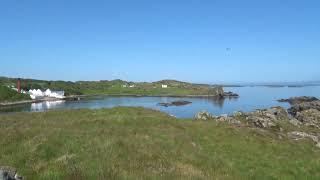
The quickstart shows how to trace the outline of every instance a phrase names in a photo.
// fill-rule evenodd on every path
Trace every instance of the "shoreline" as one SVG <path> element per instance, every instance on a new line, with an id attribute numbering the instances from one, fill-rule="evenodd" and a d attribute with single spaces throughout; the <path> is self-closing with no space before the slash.
<path id="1" fill-rule="evenodd" d="M 2 102 L 0 103 L 0 107 L 10 106 L 24 104 L 36 103 L 48 101 L 54 101 L 65 100 L 66 98 L 61 99 L 55 98 L 43 98 L 43 99 L 27 100 L 20 101 L 10 102 Z"/>
<path id="2" fill-rule="evenodd" d="M 71 98 L 76 97 L 74 98 L 81 97 L 98 96 L 119 96 L 136 97 L 193 97 L 197 98 L 197 97 L 201 98 L 210 97 L 220 97 L 220 95 L 146 95 L 130 94 L 92 94 L 88 95 L 84 95 L 74 96 L 70 96 Z"/>
<path id="3" fill-rule="evenodd" d="M 75 100 L 79 100 L 82 98 L 87 97 L 102 96 L 121 97 L 167 97 L 186 98 L 237 98 L 239 97 L 226 96 L 222 97 L 219 95 L 148 95 L 128 94 L 86 94 L 84 95 L 74 95 L 66 96 L 66 97 L 62 99 L 54 98 L 45 98 L 33 100 L 27 100 L 11 102 L 0 102 L 0 107 L 10 106 L 24 104 L 36 103 L 48 101 L 71 100 L 69 101 Z"/>

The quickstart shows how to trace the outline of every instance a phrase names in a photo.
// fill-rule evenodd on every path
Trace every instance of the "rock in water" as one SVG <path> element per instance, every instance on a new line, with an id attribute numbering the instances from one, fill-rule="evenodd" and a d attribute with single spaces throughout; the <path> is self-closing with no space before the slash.
<path id="1" fill-rule="evenodd" d="M 166 103 L 158 103 L 159 106 L 169 107 L 170 106 L 181 106 L 189 104 L 193 103 L 192 102 L 186 101 L 172 101 L 174 102 Z"/>
<path id="2" fill-rule="evenodd" d="M 172 105 L 177 106 L 181 106 L 189 104 L 193 103 L 192 102 L 186 101 L 175 101 L 171 103 Z"/>
<path id="3" fill-rule="evenodd" d="M 302 96 L 300 97 L 294 97 L 287 99 L 281 99 L 277 101 L 282 102 L 287 102 L 291 104 L 291 105 L 303 103 L 308 102 L 317 101 L 318 99 L 314 97 L 306 96 Z"/>
<path id="4" fill-rule="evenodd" d="M 239 97 L 239 95 L 235 93 L 228 91 L 230 92 L 225 92 L 223 93 L 223 97 Z"/>

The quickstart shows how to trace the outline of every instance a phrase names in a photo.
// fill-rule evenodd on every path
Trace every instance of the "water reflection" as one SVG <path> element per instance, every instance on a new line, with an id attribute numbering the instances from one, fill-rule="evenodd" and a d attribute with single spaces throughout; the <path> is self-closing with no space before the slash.
<path id="1" fill-rule="evenodd" d="M 226 101 L 232 101 L 236 102 L 238 99 L 238 97 L 222 97 L 224 98 L 220 97 L 211 97 L 207 98 L 201 98 L 206 101 L 207 101 L 207 102 L 212 104 L 216 107 L 223 108 Z"/>

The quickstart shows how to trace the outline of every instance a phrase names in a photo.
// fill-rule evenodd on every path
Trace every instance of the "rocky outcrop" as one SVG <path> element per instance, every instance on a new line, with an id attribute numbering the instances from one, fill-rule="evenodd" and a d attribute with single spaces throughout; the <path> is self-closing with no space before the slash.
<path id="1" fill-rule="evenodd" d="M 242 124 L 241 121 L 232 116 L 219 116 L 214 119 L 218 122 L 223 122 L 234 125 L 240 125 Z"/>
<path id="2" fill-rule="evenodd" d="M 198 113 L 197 113 L 194 118 L 196 120 L 202 120 L 206 121 L 214 118 L 215 117 L 208 112 L 206 111 L 202 111 Z"/>
<path id="3" fill-rule="evenodd" d="M 251 127 L 256 128 L 261 128 L 267 130 L 277 131 L 281 134 L 286 133 L 288 137 L 296 140 L 304 138 L 308 138 L 313 140 L 320 149 L 320 100 L 316 100 L 316 98 L 310 97 L 299 97 L 297 98 L 291 98 L 292 107 L 287 110 L 281 107 L 273 107 L 266 109 L 259 109 L 255 111 L 247 113 L 241 112 L 236 112 L 232 115 L 214 116 L 209 113 L 205 111 L 198 113 L 195 117 L 195 119 L 200 120 L 213 120 L 217 122 L 225 122 L 229 124 L 242 126 L 242 125 Z M 300 132 L 302 129 L 308 132 Z M 314 133 L 319 131 L 319 134 Z M 308 128 L 303 128 L 304 127 L 310 127 Z"/>
<path id="4" fill-rule="evenodd" d="M 17 174 L 17 172 L 15 168 L 4 166 L 0 166 L 0 180 L 22 180 L 23 178 Z"/>
<path id="5" fill-rule="evenodd" d="M 201 111 L 203 112 L 200 112 L 196 115 L 194 119 L 197 120 L 202 120 L 206 121 L 209 120 L 213 120 L 217 122 L 225 122 L 229 124 L 238 125 L 242 124 L 241 123 L 239 120 L 232 116 L 225 115 L 219 116 L 215 116 L 211 114 L 206 111 Z"/>
<path id="6" fill-rule="evenodd" d="M 276 127 L 277 125 L 277 121 L 285 120 L 288 119 L 288 115 L 285 109 L 284 109 L 280 107 L 273 107 L 269 109 L 258 110 L 250 113 L 236 112 L 230 116 L 226 115 L 220 116 L 214 116 L 209 113 L 205 111 L 199 112 L 195 117 L 196 120 L 210 120 L 210 119 L 214 120 L 218 122 L 226 122 L 230 124 L 242 124 L 240 120 L 242 118 L 243 118 L 247 121 L 243 122 L 254 127 L 263 128 L 267 128 Z"/>
<path id="7" fill-rule="evenodd" d="M 317 101 L 318 99 L 314 97 L 306 96 L 302 96 L 300 97 L 294 97 L 287 99 L 281 99 L 277 101 L 282 102 L 287 102 L 292 105 L 297 104 L 299 104 L 307 102 Z"/>
<path id="8" fill-rule="evenodd" d="M 296 116 L 298 112 L 301 112 L 306 110 L 313 109 L 320 111 L 320 101 L 318 100 L 314 101 L 307 102 L 297 103 L 291 106 L 292 107 L 288 109 L 288 111 L 291 115 Z"/>
<path id="9" fill-rule="evenodd" d="M 288 99 L 284 102 L 288 102 L 292 105 L 291 106 L 288 110 L 288 112 L 293 118 L 294 119 L 300 122 L 300 124 L 304 125 L 305 126 L 314 127 L 320 129 L 320 100 L 314 97 L 310 97 L 304 96 L 302 97 L 297 97 Z"/>
<path id="10" fill-rule="evenodd" d="M 306 126 L 313 127 L 320 129 L 320 111 L 315 109 L 309 109 L 307 110 L 301 111 L 296 113 L 295 118 L 299 121 L 304 125 Z"/>
<path id="11" fill-rule="evenodd" d="M 189 104 L 193 103 L 192 102 L 186 101 L 172 101 L 174 102 L 166 103 L 158 103 L 158 106 L 162 106 L 166 107 L 173 106 L 181 106 Z"/>
<path id="12" fill-rule="evenodd" d="M 294 139 L 294 140 L 298 140 L 306 138 L 311 139 L 316 145 L 316 146 L 320 148 L 320 141 L 319 136 L 312 134 L 304 133 L 306 132 L 292 131 L 294 132 L 289 132 L 288 135 L 288 137 Z"/>
<path id="13" fill-rule="evenodd" d="M 273 108 L 259 110 L 252 112 L 246 114 L 247 125 L 248 124 L 250 124 L 254 126 L 254 127 L 265 128 L 272 128 L 277 127 L 278 121 L 281 121 L 288 120 L 288 114 L 286 110 L 281 107 L 271 107 Z"/>
<path id="14" fill-rule="evenodd" d="M 210 88 L 208 94 L 208 96 L 214 96 L 219 97 L 223 95 L 224 93 L 223 87 L 219 86 L 215 86 L 215 87 Z"/>

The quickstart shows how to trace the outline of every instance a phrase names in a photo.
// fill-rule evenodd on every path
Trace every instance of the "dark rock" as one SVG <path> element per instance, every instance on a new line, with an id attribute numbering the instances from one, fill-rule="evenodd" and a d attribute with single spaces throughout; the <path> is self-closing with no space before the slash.
<path id="1" fill-rule="evenodd" d="M 235 93 L 228 91 L 230 92 L 225 92 L 223 93 L 223 97 L 239 97 L 239 95 Z"/>
<path id="2" fill-rule="evenodd" d="M 320 101 L 318 100 L 314 101 L 312 101 L 299 103 L 292 105 L 292 107 L 288 109 L 288 111 L 292 116 L 296 116 L 298 112 L 299 112 L 311 109 L 315 109 L 320 111 Z"/>
<path id="3" fill-rule="evenodd" d="M 190 104 L 193 102 L 185 101 L 175 101 L 171 103 L 172 105 L 176 106 L 180 106 Z"/>
<path id="4" fill-rule="evenodd" d="M 280 102 L 287 102 L 292 105 L 298 104 L 302 103 L 307 102 L 317 101 L 318 99 L 314 97 L 306 96 L 302 96 L 300 97 L 294 97 L 287 99 L 281 99 L 277 101 Z"/>
<path id="5" fill-rule="evenodd" d="M 166 103 L 158 103 L 159 106 L 169 107 L 170 106 L 181 106 L 189 104 L 193 103 L 192 102 L 186 101 L 172 101 L 174 102 Z"/>

